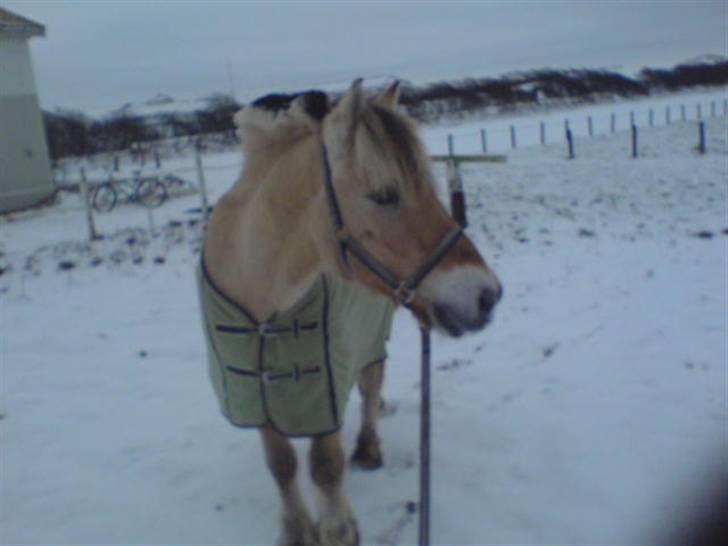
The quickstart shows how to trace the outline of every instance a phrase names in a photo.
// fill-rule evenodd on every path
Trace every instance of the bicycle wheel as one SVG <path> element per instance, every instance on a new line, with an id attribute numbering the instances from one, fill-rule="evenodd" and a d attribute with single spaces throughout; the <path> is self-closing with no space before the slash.
<path id="1" fill-rule="evenodd" d="M 138 185 L 135 181 L 128 179 L 123 179 L 118 181 L 115 187 L 118 197 L 118 204 L 126 204 L 134 202 Z"/>
<path id="2" fill-rule="evenodd" d="M 146 178 L 140 180 L 137 186 L 136 195 L 136 199 L 139 203 L 148 208 L 155 208 L 161 206 L 167 198 L 167 191 L 163 183 L 154 178 Z"/>
<path id="3" fill-rule="evenodd" d="M 96 189 L 93 195 L 91 203 L 94 209 L 98 212 L 107 212 L 112 210 L 116 204 L 117 200 L 117 193 L 111 184 L 101 184 Z"/>

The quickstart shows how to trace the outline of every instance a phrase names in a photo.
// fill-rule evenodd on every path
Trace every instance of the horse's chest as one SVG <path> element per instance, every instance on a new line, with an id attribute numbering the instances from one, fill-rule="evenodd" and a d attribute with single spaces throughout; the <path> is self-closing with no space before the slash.
<path id="1" fill-rule="evenodd" d="M 393 306 L 389 300 L 372 295 L 364 289 L 326 277 L 319 279 L 313 288 L 290 310 L 260 325 L 243 309 L 232 303 L 212 285 L 204 271 L 200 270 L 197 275 L 204 329 L 207 341 L 209 373 L 224 415 L 236 426 L 260 426 L 269 423 L 285 435 L 304 436 L 324 434 L 340 428 L 349 395 L 361 368 L 386 356 L 385 343 L 389 336 Z"/>

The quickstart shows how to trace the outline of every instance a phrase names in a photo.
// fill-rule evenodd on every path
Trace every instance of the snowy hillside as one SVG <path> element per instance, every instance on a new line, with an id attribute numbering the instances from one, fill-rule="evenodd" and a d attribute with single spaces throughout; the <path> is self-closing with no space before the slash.
<path id="1" fill-rule="evenodd" d="M 639 159 L 631 160 L 627 132 L 577 139 L 577 159 L 567 162 L 561 142 L 511 151 L 505 164 L 464 167 L 470 225 L 467 229 L 506 286 L 494 323 L 484 333 L 460 340 L 434 338 L 433 415 L 433 543 L 438 544 L 659 544 L 686 514 L 728 450 L 727 374 L 728 124 L 725 119 L 707 122 L 708 154 L 695 153 L 695 124 L 679 123 L 642 132 Z M 4 544 L 273 544 L 277 531 L 278 496 L 264 464 L 257 433 L 232 429 L 219 414 L 207 377 L 192 273 L 199 244 L 199 222 L 187 210 L 198 202 L 196 197 L 183 198 L 158 211 L 155 236 L 136 229 L 88 246 L 76 195 L 67 195 L 61 205 L 0 220 L 0 459 L 0 541 Z M 406 313 L 397 314 L 384 396 L 393 413 L 381 422 L 385 467 L 376 473 L 350 472 L 347 485 L 365 544 L 406 545 L 416 542 L 416 520 L 405 507 L 417 498 L 418 331 Z M 239 157 L 212 158 L 222 167 L 207 174 L 213 200 L 235 178 Z M 357 429 L 358 396 L 353 395 L 344 435 L 350 449 Z M 131 207 L 120 213 L 126 224 L 146 225 L 146 214 Z M 428 132 L 427 143 L 441 143 L 448 126 Z M 109 214 L 98 219 L 107 234 L 119 227 Z"/>

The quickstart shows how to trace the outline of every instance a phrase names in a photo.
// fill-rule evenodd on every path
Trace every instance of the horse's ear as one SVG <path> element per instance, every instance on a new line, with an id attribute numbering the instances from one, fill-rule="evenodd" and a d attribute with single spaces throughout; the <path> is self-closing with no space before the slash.
<path id="1" fill-rule="evenodd" d="M 392 109 L 396 108 L 399 101 L 400 95 L 400 82 L 398 80 L 394 82 L 385 90 L 376 97 L 376 102 L 385 106 Z"/>
<path id="2" fill-rule="evenodd" d="M 352 83 L 347 93 L 343 96 L 335 109 L 345 125 L 346 129 L 346 136 L 347 140 L 353 136 L 359 119 L 363 98 L 363 78 L 356 78 Z"/>

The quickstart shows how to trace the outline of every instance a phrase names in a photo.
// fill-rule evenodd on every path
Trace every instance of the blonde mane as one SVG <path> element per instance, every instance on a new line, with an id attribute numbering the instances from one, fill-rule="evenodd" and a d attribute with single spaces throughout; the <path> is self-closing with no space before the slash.
<path id="1" fill-rule="evenodd" d="M 249 184 L 259 184 L 264 180 L 269 169 L 275 164 L 288 163 L 291 172 L 310 171 L 312 167 L 305 168 L 300 162 L 314 162 L 319 169 L 321 158 L 320 151 L 306 155 L 290 153 L 303 140 L 313 140 L 319 147 L 322 143 L 321 133 L 324 117 L 331 109 L 324 95 L 315 95 L 315 105 L 309 94 L 303 94 L 288 102 L 284 98 L 268 101 L 273 103 L 272 107 L 261 107 L 259 103 L 265 104 L 265 98 L 238 112 L 235 119 L 246 163 L 242 178 Z M 430 181 L 430 163 L 428 155 L 414 125 L 408 117 L 379 103 L 376 97 L 370 97 L 358 113 L 354 145 L 359 166 L 366 165 L 366 169 L 358 172 L 366 190 L 375 191 L 393 186 L 405 195 L 418 191 L 424 183 Z M 398 174 L 393 177 L 388 174 L 393 164 L 397 166 Z"/>
<path id="2" fill-rule="evenodd" d="M 317 119 L 307 109 L 306 95 L 302 95 L 279 108 L 265 108 L 260 105 L 262 99 L 239 111 L 234 117 L 246 164 L 239 180 L 246 185 L 253 186 L 265 183 L 273 173 L 289 174 L 300 179 L 307 178 L 301 174 L 313 171 L 319 172 L 320 155 L 310 153 L 313 144 L 321 146 L 321 119 Z M 299 146 L 306 141 L 311 141 L 308 146 Z"/>

